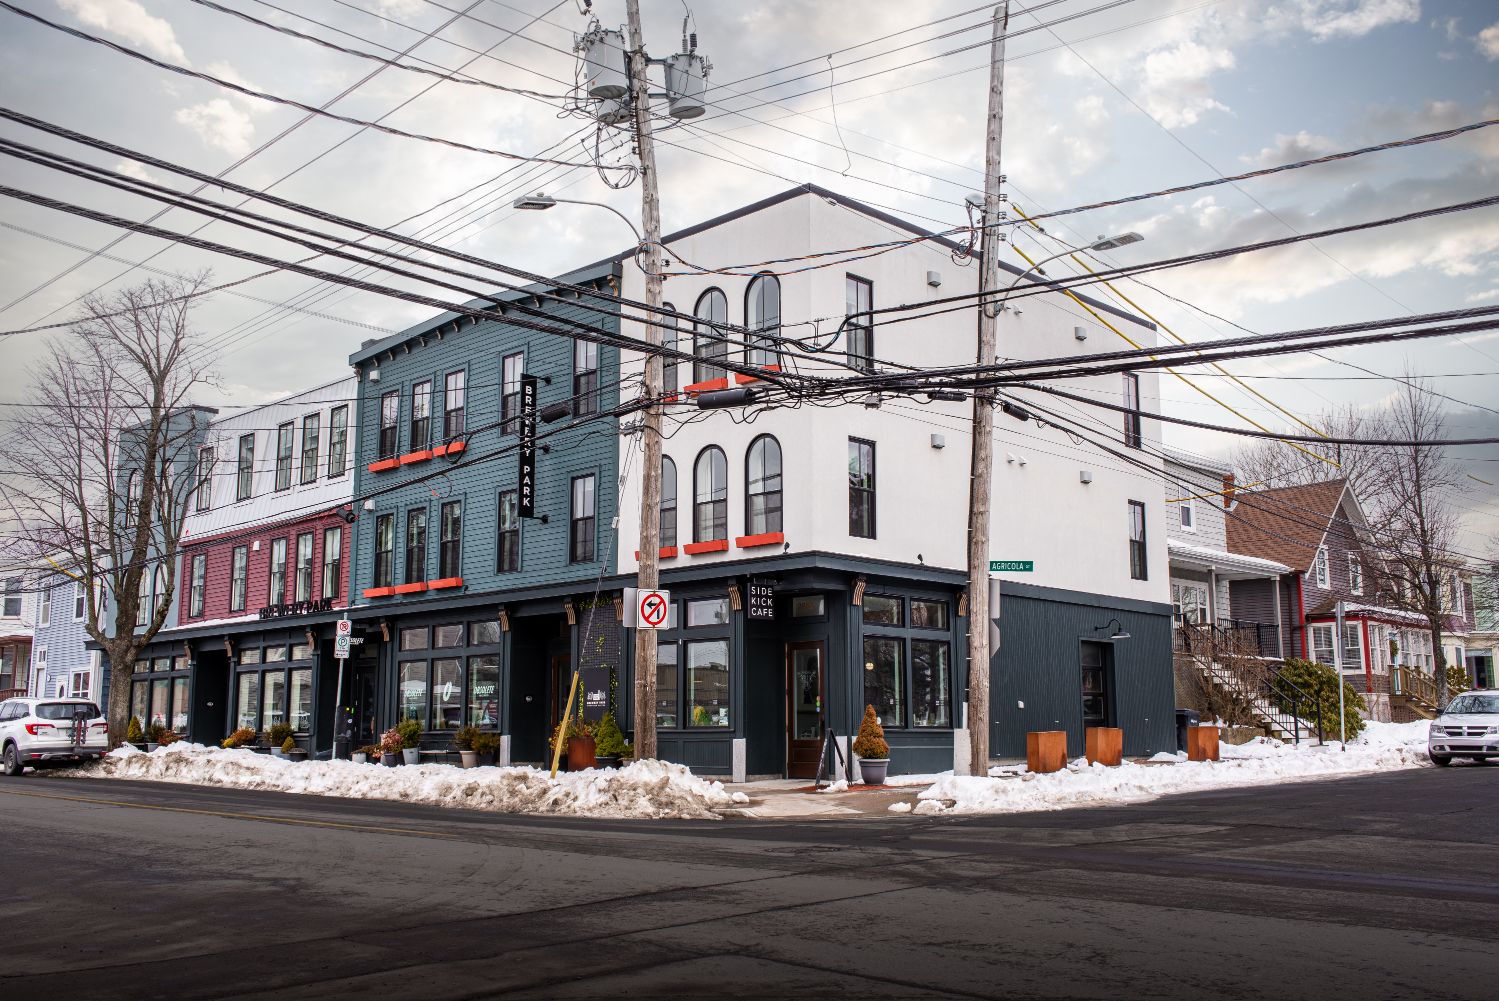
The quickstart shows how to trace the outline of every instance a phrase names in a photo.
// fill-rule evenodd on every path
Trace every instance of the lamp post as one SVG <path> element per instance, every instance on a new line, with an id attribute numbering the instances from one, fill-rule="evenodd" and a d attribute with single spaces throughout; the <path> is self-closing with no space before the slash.
<path id="1" fill-rule="evenodd" d="M 518 210 L 541 211 L 551 208 L 560 203 L 594 206 L 612 212 L 628 226 L 635 237 L 637 244 L 643 241 L 638 229 L 630 219 L 613 207 L 603 202 L 577 199 L 561 198 L 538 192 L 515 199 L 512 207 Z"/>

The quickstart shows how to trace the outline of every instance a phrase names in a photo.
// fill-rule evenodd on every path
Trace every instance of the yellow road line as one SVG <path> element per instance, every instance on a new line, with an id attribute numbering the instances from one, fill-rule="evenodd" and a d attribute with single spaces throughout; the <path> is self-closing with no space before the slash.
<path id="1" fill-rule="evenodd" d="M 25 792 L 0 786 L 0 793 L 65 801 L 221 817 L 231 819 L 253 820 L 300 825 L 373 832 L 450 838 L 456 835 L 427 830 L 380 827 L 226 811 L 220 811 L 84 797 L 55 795 L 33 792 Z"/>

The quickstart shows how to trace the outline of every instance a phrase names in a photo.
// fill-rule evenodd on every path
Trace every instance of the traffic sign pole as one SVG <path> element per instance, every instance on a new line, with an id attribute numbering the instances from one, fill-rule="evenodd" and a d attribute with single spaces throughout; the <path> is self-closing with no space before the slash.
<path id="1" fill-rule="evenodd" d="M 338 661 L 338 667 L 335 697 L 336 718 L 338 709 L 342 707 L 343 681 L 345 662 L 348 654 L 351 625 L 346 612 L 344 617 L 336 623 L 335 654 Z M 337 757 L 336 748 L 338 737 L 335 732 L 334 757 Z"/>

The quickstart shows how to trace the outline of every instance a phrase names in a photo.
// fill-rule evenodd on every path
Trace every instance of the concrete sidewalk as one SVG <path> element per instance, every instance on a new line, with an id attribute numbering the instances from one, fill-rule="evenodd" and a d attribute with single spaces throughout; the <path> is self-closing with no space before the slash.
<path id="1" fill-rule="evenodd" d="M 814 792 L 812 781 L 807 779 L 778 779 L 741 783 L 725 784 L 730 793 L 743 792 L 750 801 L 725 811 L 725 815 L 761 819 L 796 819 L 800 820 L 849 819 L 866 816 L 892 817 L 889 806 L 900 801 L 915 805 L 917 795 L 927 784 L 900 786 L 868 786 L 856 784 L 837 792 Z"/>

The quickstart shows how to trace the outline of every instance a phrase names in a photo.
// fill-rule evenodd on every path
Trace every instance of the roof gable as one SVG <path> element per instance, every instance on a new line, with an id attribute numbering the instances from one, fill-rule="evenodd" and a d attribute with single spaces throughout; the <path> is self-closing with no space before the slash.
<path id="1" fill-rule="evenodd" d="M 1230 552 L 1273 560 L 1303 572 L 1309 569 L 1332 521 L 1340 508 L 1347 486 L 1346 480 L 1338 479 L 1309 484 L 1238 493 L 1236 508 L 1227 519 L 1226 532 Z"/>

